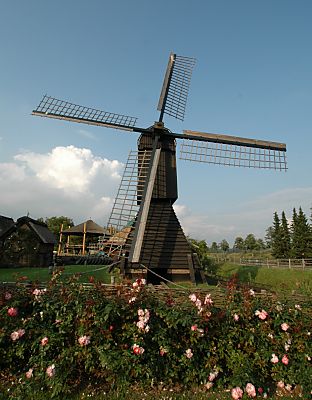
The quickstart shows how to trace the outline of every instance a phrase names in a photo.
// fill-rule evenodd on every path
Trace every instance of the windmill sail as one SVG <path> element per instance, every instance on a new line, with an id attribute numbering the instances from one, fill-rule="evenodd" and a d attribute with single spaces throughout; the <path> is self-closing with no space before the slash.
<path id="1" fill-rule="evenodd" d="M 252 139 L 216 134 L 191 131 L 184 131 L 184 135 L 177 135 L 184 139 L 181 144 L 180 151 L 180 159 L 221 165 L 253 168 L 283 170 L 287 170 L 286 155 L 286 145 L 281 143 Z"/>
<path id="2" fill-rule="evenodd" d="M 113 113 L 82 106 L 58 99 L 45 95 L 35 110 L 33 110 L 32 115 L 60 119 L 74 122 L 78 122 L 93 125 L 106 126 L 104 127 L 133 131 L 137 118 Z"/>
<path id="3" fill-rule="evenodd" d="M 178 56 L 175 54 L 171 53 L 169 59 L 161 93 L 157 109 L 161 112 L 159 121 L 162 121 L 164 113 L 183 121 L 185 112 L 187 99 L 192 73 L 196 60 L 193 58 Z"/>

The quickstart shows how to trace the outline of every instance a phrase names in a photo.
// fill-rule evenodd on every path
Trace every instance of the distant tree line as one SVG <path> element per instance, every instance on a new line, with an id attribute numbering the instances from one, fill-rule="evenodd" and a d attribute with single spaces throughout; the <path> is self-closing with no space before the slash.
<path id="1" fill-rule="evenodd" d="M 280 218 L 277 212 L 274 213 L 273 224 L 267 231 L 267 238 L 272 250 L 272 255 L 276 258 L 312 258 L 312 225 L 301 208 L 300 206 L 298 212 L 294 207 L 291 220 L 287 220 L 286 216 L 283 210 Z M 309 219 L 312 220 L 312 214 Z"/>

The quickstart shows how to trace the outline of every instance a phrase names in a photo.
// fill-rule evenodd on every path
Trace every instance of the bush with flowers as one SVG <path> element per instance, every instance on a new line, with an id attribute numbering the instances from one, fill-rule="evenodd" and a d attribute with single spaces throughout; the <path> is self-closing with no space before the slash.
<path id="1" fill-rule="evenodd" d="M 216 306 L 212 295 L 200 290 L 175 296 L 173 292 L 155 293 L 145 286 L 144 280 L 138 280 L 131 285 L 116 286 L 113 294 L 98 282 L 86 287 L 74 280 L 61 283 L 55 275 L 46 289 L 18 285 L 13 288 L 2 287 L 0 295 L 0 389 L 11 399 L 35 398 L 34 393 L 49 393 L 48 398 L 65 398 L 82 390 L 90 385 L 108 389 L 124 385 L 137 384 L 144 386 L 170 385 L 197 386 L 206 391 L 230 389 L 232 399 L 253 398 L 266 398 L 277 390 L 292 395 L 309 396 L 312 390 L 311 377 L 311 308 L 285 302 L 280 303 L 272 297 L 262 298 L 255 296 L 252 290 L 236 290 L 234 283 L 229 284 L 223 306 Z"/>

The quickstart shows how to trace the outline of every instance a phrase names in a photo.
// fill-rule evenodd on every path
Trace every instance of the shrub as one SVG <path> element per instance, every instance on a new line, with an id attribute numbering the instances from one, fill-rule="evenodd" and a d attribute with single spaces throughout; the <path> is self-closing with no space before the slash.
<path id="1" fill-rule="evenodd" d="M 253 393 L 253 385 L 258 394 L 272 392 L 277 388 L 290 394 L 295 391 L 308 395 L 312 389 L 310 377 L 311 358 L 311 319 L 306 309 L 297 304 L 280 303 L 274 298 L 262 298 L 255 296 L 252 290 L 237 291 L 234 282 L 230 282 L 223 307 L 216 307 L 212 296 L 200 290 L 184 295 L 175 295 L 173 290 L 156 294 L 144 285 L 144 280 L 138 280 L 132 285 L 116 286 L 114 293 L 109 292 L 106 286 L 96 283 L 86 287 L 74 280 L 61 282 L 56 274 L 46 289 L 19 285 L 10 289 L 2 287 L 0 321 L 0 366 L 2 373 L 1 386 L 11 399 L 34 398 L 34 393 L 49 393 L 49 398 L 64 398 L 81 390 L 90 384 L 115 388 L 131 384 L 148 385 L 182 385 L 187 388 L 195 384 L 205 390 L 237 389 L 234 394 L 241 393 L 238 389 Z"/>

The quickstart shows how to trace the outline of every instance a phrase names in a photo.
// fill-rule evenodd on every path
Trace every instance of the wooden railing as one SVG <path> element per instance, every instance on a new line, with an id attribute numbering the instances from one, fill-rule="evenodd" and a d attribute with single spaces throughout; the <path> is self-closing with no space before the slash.
<path id="1" fill-rule="evenodd" d="M 240 258 L 239 264 L 247 266 L 258 266 L 270 268 L 284 268 L 293 269 L 312 270 L 312 259 L 256 259 Z"/>

